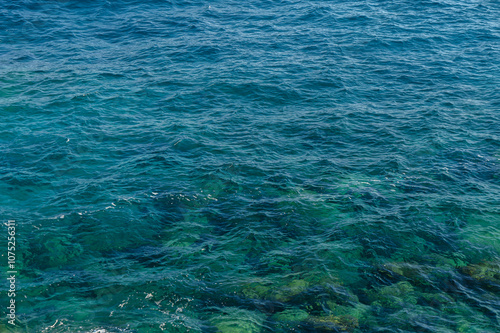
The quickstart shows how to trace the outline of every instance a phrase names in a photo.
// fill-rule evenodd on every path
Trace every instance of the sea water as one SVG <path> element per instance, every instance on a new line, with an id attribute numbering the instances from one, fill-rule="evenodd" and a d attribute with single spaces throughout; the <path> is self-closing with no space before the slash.
<path id="1" fill-rule="evenodd" d="M 237 1 L 117 0 L 104 1 L 48 0 L 0 1 L 0 198 L 2 275 L 0 332 L 224 332 L 499 332 L 500 321 L 500 4 L 492 0 Z M 8 268 L 8 220 L 15 224 L 15 265 Z M 15 300 L 15 322 L 8 323 L 9 301 Z M 15 297 L 9 295 L 11 274 L 15 276 Z"/>

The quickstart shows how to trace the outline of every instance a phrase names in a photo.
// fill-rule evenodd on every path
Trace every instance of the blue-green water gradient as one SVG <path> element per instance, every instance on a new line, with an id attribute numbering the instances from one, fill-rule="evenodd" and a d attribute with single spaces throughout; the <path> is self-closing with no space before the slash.
<path id="1" fill-rule="evenodd" d="M 498 332 L 500 328 L 500 8 L 498 1 L 407 0 L 327 1 L 216 0 L 212 1 L 98 1 L 0 0 L 0 221 L 16 220 L 17 315 L 15 328 L 6 321 L 8 281 L 2 282 L 0 332 L 224 332 Z M 7 229 L 4 225 L 1 244 L 2 269 L 7 275 Z"/>

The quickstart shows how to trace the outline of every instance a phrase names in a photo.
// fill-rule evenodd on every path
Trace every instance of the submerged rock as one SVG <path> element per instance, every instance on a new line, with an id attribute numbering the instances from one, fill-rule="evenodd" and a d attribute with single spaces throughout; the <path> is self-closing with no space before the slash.
<path id="1" fill-rule="evenodd" d="M 279 289 L 276 293 L 276 300 L 285 302 L 287 301 L 293 297 L 300 294 L 305 291 L 306 291 L 310 284 L 306 281 L 301 279 L 296 279 L 298 280 L 293 280 L 285 286 L 284 287 Z"/>
<path id="2" fill-rule="evenodd" d="M 382 265 L 381 269 L 390 272 L 390 273 L 399 275 L 408 278 L 412 278 L 419 275 L 423 270 L 423 268 L 421 265 L 403 262 L 390 262 Z"/>
<path id="3" fill-rule="evenodd" d="M 222 309 L 221 313 L 210 318 L 210 322 L 217 330 L 217 332 L 224 333 L 256 333 L 260 332 L 263 323 L 265 319 L 265 315 L 251 311 L 230 307 Z"/>
<path id="4" fill-rule="evenodd" d="M 304 326 L 311 326 L 306 321 L 310 314 L 304 310 L 296 308 L 291 308 L 278 313 L 274 314 L 271 318 L 270 324 L 272 325 L 272 332 L 298 332 L 303 331 Z"/>
<path id="5" fill-rule="evenodd" d="M 461 271 L 465 274 L 478 281 L 492 283 L 496 284 L 500 286 L 500 261 L 492 262 L 494 261 L 489 261 L 485 262 L 482 262 L 478 264 L 470 265 L 462 268 Z"/>
<path id="6" fill-rule="evenodd" d="M 396 309 L 402 308 L 408 305 L 413 305 L 417 304 L 417 299 L 414 288 L 410 283 L 406 281 L 401 282 L 380 288 L 378 292 L 370 292 L 369 297 L 372 302 L 372 306 L 380 306 L 385 308 Z"/>
<path id="7" fill-rule="evenodd" d="M 426 285 L 432 282 L 429 276 L 433 271 L 433 267 L 416 263 L 400 262 L 388 262 L 378 267 L 380 273 L 390 278 L 399 278 L 403 277 L 419 285 Z"/>
<path id="8" fill-rule="evenodd" d="M 299 309 L 289 309 L 284 311 L 276 313 L 272 317 L 274 320 L 287 323 L 291 323 L 298 322 L 306 320 L 309 316 L 309 315 L 306 311 Z"/>
<path id="9" fill-rule="evenodd" d="M 266 299 L 272 287 L 269 283 L 263 281 L 261 282 L 254 282 L 248 283 L 243 286 L 241 290 L 241 294 L 247 298 L 254 299 Z"/>
<path id="10" fill-rule="evenodd" d="M 328 314 L 335 316 L 347 316 L 355 318 L 359 323 L 365 320 L 369 314 L 370 307 L 366 305 L 359 303 L 355 304 L 352 306 L 340 305 L 332 301 L 327 301 L 326 305 L 330 313 Z"/>
<path id="11" fill-rule="evenodd" d="M 308 322 L 316 329 L 327 331 L 338 332 L 339 330 L 344 331 L 351 332 L 359 326 L 358 319 L 352 316 L 348 315 L 341 315 L 339 316 L 330 315 L 326 316 L 313 316 L 309 317 Z"/>
<path id="12" fill-rule="evenodd" d="M 242 288 L 242 293 L 245 297 L 255 299 L 260 299 L 271 300 L 281 302 L 287 302 L 296 296 L 306 291 L 310 285 L 307 281 L 300 279 L 296 279 L 288 282 L 289 283 L 278 284 L 265 282 L 263 283 L 253 282 L 246 285 Z"/>

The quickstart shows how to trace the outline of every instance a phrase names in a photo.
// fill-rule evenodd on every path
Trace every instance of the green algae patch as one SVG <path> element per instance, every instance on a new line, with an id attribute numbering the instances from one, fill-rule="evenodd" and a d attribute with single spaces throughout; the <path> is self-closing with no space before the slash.
<path id="1" fill-rule="evenodd" d="M 276 299 L 279 301 L 286 301 L 297 295 L 298 295 L 306 291 L 310 284 L 306 281 L 301 279 L 296 279 L 298 280 L 293 280 L 285 286 L 284 287 L 279 289 L 276 294 Z"/>
<path id="2" fill-rule="evenodd" d="M 215 327 L 219 333 L 258 333 L 261 331 L 262 325 L 265 319 L 265 315 L 251 311 L 232 307 L 222 309 L 220 314 L 215 315 L 208 320 Z"/>
<path id="3" fill-rule="evenodd" d="M 300 322 L 306 320 L 309 316 L 309 315 L 306 311 L 299 309 L 289 309 L 284 311 L 276 313 L 272 316 L 272 319 L 282 322 L 287 323 L 291 323 Z"/>
<path id="4" fill-rule="evenodd" d="M 271 300 L 281 302 L 288 302 L 294 297 L 306 291 L 310 285 L 306 280 L 300 279 L 296 279 L 292 280 L 286 280 L 281 283 L 259 282 L 252 282 L 243 286 L 241 292 L 245 297 L 253 299 L 260 299 Z"/>
<path id="5" fill-rule="evenodd" d="M 329 315 L 338 316 L 346 316 L 351 317 L 356 319 L 359 323 L 364 322 L 369 315 L 370 311 L 370 306 L 359 303 L 352 305 L 341 305 L 333 301 L 329 300 L 326 304 L 328 311 L 327 311 Z"/>
<path id="6" fill-rule="evenodd" d="M 342 315 L 338 316 L 332 315 L 326 316 L 312 316 L 307 320 L 315 329 L 320 330 L 336 332 L 340 330 L 350 332 L 354 331 L 359 325 L 358 319 L 352 316 L 348 315 Z"/>
<path id="7" fill-rule="evenodd" d="M 443 268 L 458 268 L 462 267 L 467 266 L 466 259 L 465 255 L 459 252 L 455 252 L 453 253 L 449 253 L 445 255 L 434 253 L 429 254 L 422 258 L 424 260 L 430 263 L 436 267 Z"/>
<path id="8" fill-rule="evenodd" d="M 292 308 L 274 314 L 271 318 L 271 323 L 273 323 L 276 332 L 294 332 L 301 331 L 301 329 L 306 322 L 309 317 L 309 313 L 304 310 L 296 308 Z"/>
<path id="9" fill-rule="evenodd" d="M 272 287 L 268 284 L 265 282 L 253 282 L 245 284 L 241 290 L 241 294 L 247 298 L 254 299 L 264 299 L 268 296 L 270 291 Z"/>
<path id="10" fill-rule="evenodd" d="M 329 273 L 317 270 L 311 270 L 301 274 L 301 278 L 308 282 L 312 286 L 316 286 L 327 287 L 333 285 L 338 286 L 336 285 L 341 285 L 341 280 L 336 276 Z"/>
<path id="11" fill-rule="evenodd" d="M 486 262 L 482 262 L 478 264 L 470 265 L 462 268 L 461 271 L 475 280 L 483 282 L 487 282 L 496 284 L 500 286 L 500 261 L 492 262 L 494 261 L 488 261 Z"/>
<path id="12" fill-rule="evenodd" d="M 380 288 L 377 292 L 370 292 L 369 297 L 372 302 L 372 306 L 380 306 L 386 308 L 395 309 L 399 309 L 404 307 L 408 305 L 413 305 L 417 304 L 417 299 L 414 288 L 408 281 L 403 281 L 398 283 Z"/>

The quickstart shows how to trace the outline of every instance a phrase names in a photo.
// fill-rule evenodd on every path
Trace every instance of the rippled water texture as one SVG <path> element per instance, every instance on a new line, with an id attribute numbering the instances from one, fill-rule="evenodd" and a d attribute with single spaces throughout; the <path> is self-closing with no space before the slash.
<path id="1" fill-rule="evenodd" d="M 0 209 L 2 222 L 17 220 L 17 323 L 15 329 L 2 318 L 0 332 L 204 332 L 240 333 L 281 332 L 500 332 L 500 6 L 498 1 L 407 0 L 355 1 L 146 1 L 0 0 Z M 2 266 L 5 273 L 7 228 L 2 228 Z M 8 284 L 3 280 L 0 306 L 5 314 Z"/>

